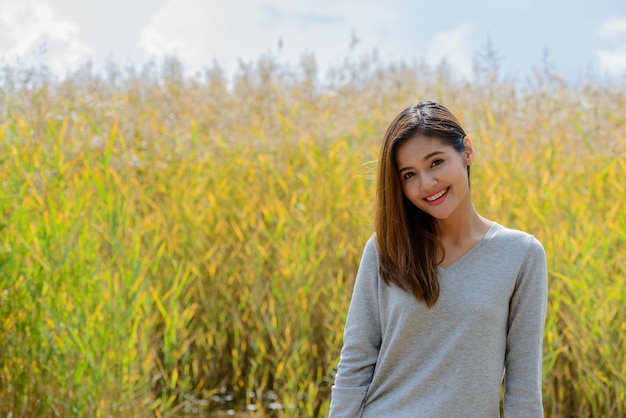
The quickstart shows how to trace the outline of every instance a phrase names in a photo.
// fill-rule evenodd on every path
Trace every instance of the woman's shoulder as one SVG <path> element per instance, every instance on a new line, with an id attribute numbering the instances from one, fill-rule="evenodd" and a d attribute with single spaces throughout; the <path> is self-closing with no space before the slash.
<path id="1" fill-rule="evenodd" d="M 365 244 L 364 247 L 363 253 L 369 255 L 377 257 L 378 253 L 378 247 L 377 236 L 375 232 L 370 235 Z"/>
<path id="2" fill-rule="evenodd" d="M 504 226 L 495 222 L 492 228 L 494 231 L 492 238 L 493 242 L 498 245 L 516 246 L 520 250 L 539 250 L 543 251 L 543 245 L 534 235 L 526 231 L 514 228 Z"/>

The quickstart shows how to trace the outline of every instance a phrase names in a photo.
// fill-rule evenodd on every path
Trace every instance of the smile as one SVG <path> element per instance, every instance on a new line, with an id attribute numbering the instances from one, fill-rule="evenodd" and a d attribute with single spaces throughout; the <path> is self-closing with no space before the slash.
<path id="1" fill-rule="evenodd" d="M 446 194 L 449 188 L 446 188 L 435 194 L 424 198 L 426 200 L 429 202 L 432 202 L 440 198 Z"/>

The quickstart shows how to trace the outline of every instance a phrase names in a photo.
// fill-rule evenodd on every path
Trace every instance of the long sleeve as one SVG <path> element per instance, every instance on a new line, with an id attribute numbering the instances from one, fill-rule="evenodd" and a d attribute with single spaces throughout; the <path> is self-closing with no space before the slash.
<path id="1" fill-rule="evenodd" d="M 332 392 L 330 411 L 330 417 L 334 418 L 347 417 L 359 417 L 362 412 L 366 395 L 373 375 L 381 344 L 381 324 L 378 303 L 378 260 L 374 235 L 365 246 L 357 275 L 344 332 L 344 343 Z"/>
<path id="2" fill-rule="evenodd" d="M 513 295 L 510 302 L 505 363 L 506 370 L 505 379 L 504 411 L 506 418 L 529 417 L 543 417 L 542 394 L 542 347 L 547 301 L 548 285 L 546 259 L 545 252 L 540 242 L 531 236 L 525 259 L 521 266 Z"/>

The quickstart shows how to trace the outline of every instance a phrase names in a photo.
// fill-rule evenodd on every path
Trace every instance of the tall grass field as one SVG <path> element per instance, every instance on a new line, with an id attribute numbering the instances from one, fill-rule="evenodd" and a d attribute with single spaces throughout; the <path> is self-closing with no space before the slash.
<path id="1" fill-rule="evenodd" d="M 46 71 L 5 67 L 0 72 L 0 417 L 184 417 L 199 416 L 314 417 L 327 415 L 349 301 L 363 246 L 372 233 L 376 162 L 379 145 L 388 123 L 403 108 L 426 98 L 444 104 L 458 116 L 475 145 L 476 163 L 472 171 L 472 194 L 479 213 L 500 223 L 532 233 L 545 245 L 549 267 L 549 302 L 544 344 L 543 393 L 547 417 L 626 417 L 626 81 L 585 76 L 569 82 L 545 67 L 526 79 L 506 79 L 493 70 L 478 70 L 472 82 L 456 80 L 445 68 L 378 63 L 354 57 L 322 74 L 312 57 L 304 57 L 298 66 L 283 65 L 266 56 L 244 65 L 229 79 L 216 67 L 191 77 L 174 58 L 139 70 L 111 67 L 103 74 L 84 68 L 60 80 Z"/>

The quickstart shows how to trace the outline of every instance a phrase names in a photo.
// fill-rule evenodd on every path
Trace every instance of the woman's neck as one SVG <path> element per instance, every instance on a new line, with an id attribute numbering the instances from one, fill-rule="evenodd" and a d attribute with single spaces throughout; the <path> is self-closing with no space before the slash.
<path id="1" fill-rule="evenodd" d="M 449 245 L 463 245 L 469 243 L 473 243 L 484 236 L 491 226 L 493 222 L 483 217 L 473 207 L 468 212 L 456 217 L 437 221 L 438 233 L 439 239 L 444 246 Z"/>

